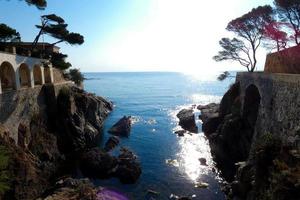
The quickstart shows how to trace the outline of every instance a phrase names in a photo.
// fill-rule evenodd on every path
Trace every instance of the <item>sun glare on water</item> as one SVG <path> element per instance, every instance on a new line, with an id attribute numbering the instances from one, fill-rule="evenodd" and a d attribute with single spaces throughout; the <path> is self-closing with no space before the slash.
<path id="1" fill-rule="evenodd" d="M 208 166 L 212 166 L 213 162 L 211 157 L 209 148 L 208 143 L 204 136 L 199 134 L 198 134 L 190 136 L 186 136 L 182 138 L 180 138 L 179 144 L 181 148 L 181 149 L 177 155 L 178 156 L 179 164 L 179 168 L 183 170 L 192 181 L 196 183 L 196 182 L 201 181 L 201 177 L 203 174 L 207 174 L 210 169 L 210 167 L 200 165 L 199 158 L 205 158 Z"/>

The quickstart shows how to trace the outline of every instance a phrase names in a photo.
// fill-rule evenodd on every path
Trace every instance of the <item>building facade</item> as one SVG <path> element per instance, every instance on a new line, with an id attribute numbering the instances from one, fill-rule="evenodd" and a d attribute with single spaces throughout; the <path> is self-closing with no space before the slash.
<path id="1" fill-rule="evenodd" d="M 0 89 L 0 95 L 4 92 L 14 90 L 18 90 L 24 88 L 33 88 L 38 85 L 41 85 L 49 83 L 53 83 L 54 79 L 53 78 L 53 72 L 51 64 L 46 64 L 47 60 L 25 56 L 18 55 L 14 53 L 2 52 L 0 50 L 0 82 L 1 80 Z"/>

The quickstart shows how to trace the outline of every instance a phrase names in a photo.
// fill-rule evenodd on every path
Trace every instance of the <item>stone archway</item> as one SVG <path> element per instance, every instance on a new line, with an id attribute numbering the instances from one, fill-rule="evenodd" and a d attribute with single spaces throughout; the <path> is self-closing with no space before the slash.
<path id="1" fill-rule="evenodd" d="M 33 70 L 34 84 L 37 85 L 42 85 L 42 74 L 41 67 L 38 65 L 34 65 Z"/>
<path id="2" fill-rule="evenodd" d="M 30 73 L 29 67 L 25 64 L 21 64 L 19 68 L 19 72 L 20 86 L 23 87 L 29 87 L 31 86 Z"/>
<path id="3" fill-rule="evenodd" d="M 50 67 L 44 67 L 44 71 L 45 83 L 51 83 L 51 76 Z"/>
<path id="4" fill-rule="evenodd" d="M 9 90 L 16 89 L 16 81 L 15 72 L 13 66 L 8 62 L 3 62 L 0 67 L 0 74 L 1 84 L 2 90 Z"/>
<path id="5" fill-rule="evenodd" d="M 246 121 L 248 125 L 250 125 L 251 128 L 254 128 L 257 118 L 260 104 L 261 97 L 258 88 L 254 85 L 252 84 L 246 88 L 245 93 L 244 103 L 243 110 L 243 117 Z"/>

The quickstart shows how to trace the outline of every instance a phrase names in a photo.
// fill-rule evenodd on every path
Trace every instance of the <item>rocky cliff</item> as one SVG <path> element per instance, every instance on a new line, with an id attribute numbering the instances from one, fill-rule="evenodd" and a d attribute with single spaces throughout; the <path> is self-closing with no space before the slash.
<path id="1" fill-rule="evenodd" d="M 253 73 L 239 73 L 237 77 L 236 83 L 227 91 L 219 105 L 211 105 L 199 107 L 202 113 L 203 129 L 209 140 L 213 156 L 223 176 L 229 183 L 224 189 L 230 199 L 245 199 L 249 200 L 260 199 L 280 200 L 289 199 L 300 199 L 300 161 L 299 124 L 300 98 L 299 91 L 300 77 L 297 75 L 292 75 Z"/>
<path id="2" fill-rule="evenodd" d="M 51 188 L 58 177 L 68 174 L 70 164 L 80 153 L 93 146 L 96 138 L 101 134 L 103 122 L 112 109 L 112 104 L 104 99 L 84 91 L 72 85 L 48 85 L 41 87 L 7 92 L 1 95 L 0 100 L 0 189 L 0 199 L 35 199 L 43 194 L 47 189 Z"/>

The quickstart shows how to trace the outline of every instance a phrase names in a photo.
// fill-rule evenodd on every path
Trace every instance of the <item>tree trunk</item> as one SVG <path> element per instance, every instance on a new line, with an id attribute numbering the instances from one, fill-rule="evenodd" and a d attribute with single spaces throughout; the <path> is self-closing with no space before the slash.
<path id="1" fill-rule="evenodd" d="M 65 40 L 60 40 L 56 42 L 51 44 L 52 45 L 54 46 L 55 45 L 64 41 Z"/>

